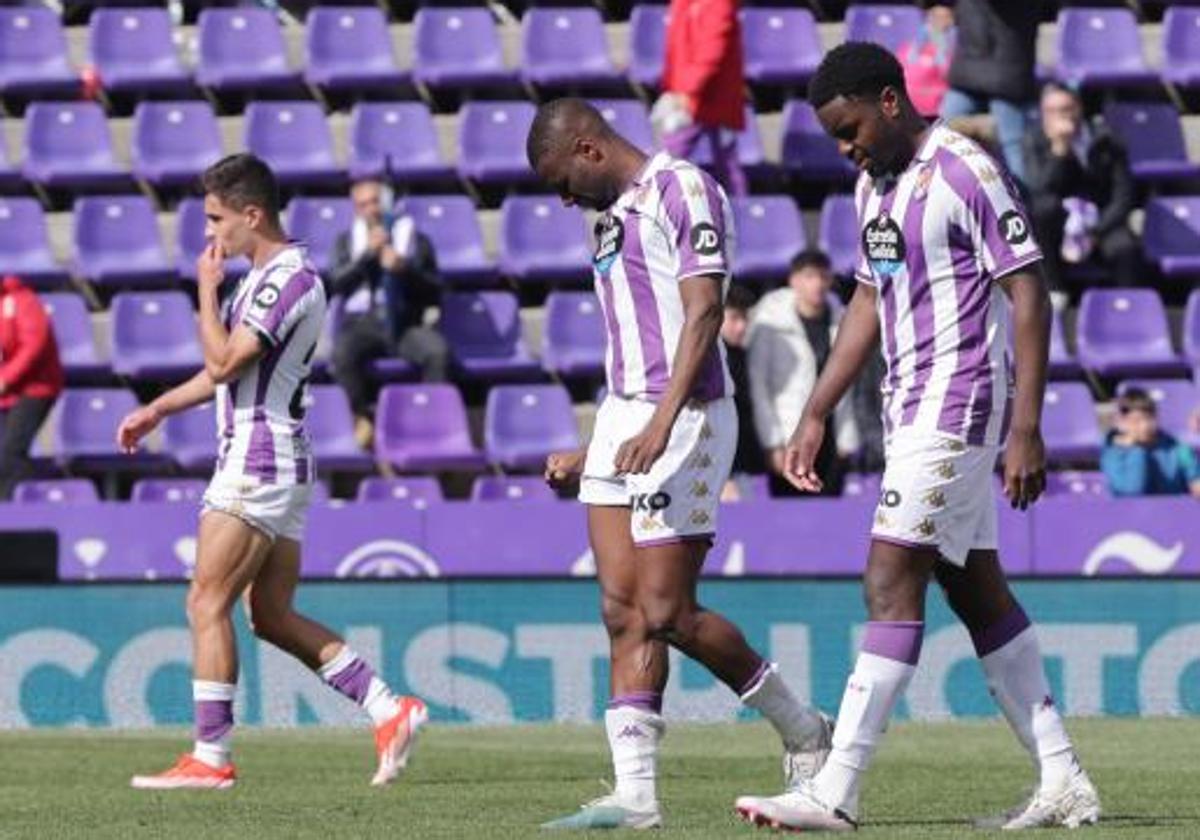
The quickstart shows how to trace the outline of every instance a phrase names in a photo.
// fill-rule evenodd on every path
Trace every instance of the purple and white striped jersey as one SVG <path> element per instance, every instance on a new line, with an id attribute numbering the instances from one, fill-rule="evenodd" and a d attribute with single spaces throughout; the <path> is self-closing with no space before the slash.
<path id="1" fill-rule="evenodd" d="M 723 276 L 723 294 L 728 287 L 735 237 L 731 206 L 721 187 L 698 167 L 661 152 L 649 160 L 632 184 L 595 223 L 594 281 L 607 329 L 606 367 L 608 391 L 621 397 L 656 401 L 666 392 L 684 320 L 683 302 L 678 283 L 685 278 L 708 274 Z M 692 398 L 706 401 L 734 394 L 721 341 L 716 341 L 694 384 Z"/>
<path id="2" fill-rule="evenodd" d="M 938 123 L 932 129 L 910 165 L 898 178 L 874 179 L 863 173 L 856 188 L 856 205 L 862 241 L 855 279 L 876 287 L 882 346 L 888 370 L 882 384 L 885 431 L 942 432 L 972 445 L 999 445 L 1006 434 L 1012 379 L 1007 351 L 1009 304 L 996 280 L 1042 259 L 1015 187 L 1000 166 L 974 142 Z"/>
<path id="3" fill-rule="evenodd" d="M 216 386 L 216 398 L 219 445 L 218 472 L 249 477 L 265 484 L 304 484 L 314 481 L 314 465 L 304 420 L 308 380 L 311 362 L 325 317 L 326 301 L 323 284 L 301 245 L 291 244 L 260 268 L 254 268 L 242 278 L 223 306 L 223 321 L 230 331 L 242 323 L 257 333 L 268 350 L 236 380 Z"/>

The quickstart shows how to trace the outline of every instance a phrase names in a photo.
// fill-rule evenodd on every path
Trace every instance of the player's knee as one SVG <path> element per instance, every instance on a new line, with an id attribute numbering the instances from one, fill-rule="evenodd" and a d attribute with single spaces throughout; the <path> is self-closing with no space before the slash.
<path id="1" fill-rule="evenodd" d="M 188 592 L 186 603 L 186 611 L 189 623 L 193 629 L 204 629 L 224 619 L 228 612 L 227 600 L 217 588 L 194 582 Z"/>
<path id="2" fill-rule="evenodd" d="M 694 636 L 694 613 L 685 605 L 669 601 L 661 601 L 643 605 L 643 619 L 645 623 L 645 633 L 647 638 L 669 644 L 676 647 L 687 647 Z"/>
<path id="3" fill-rule="evenodd" d="M 625 636 L 635 629 L 640 620 L 640 614 L 635 605 L 630 598 L 605 593 L 602 599 L 601 610 L 603 623 L 611 640 Z"/>
<path id="4" fill-rule="evenodd" d="M 865 588 L 864 600 L 869 618 L 873 621 L 898 621 L 921 620 L 923 612 L 923 601 L 921 593 L 909 587 L 897 585 L 883 586 L 869 586 Z"/>
<path id="5" fill-rule="evenodd" d="M 286 625 L 288 617 L 284 611 L 270 610 L 252 604 L 248 616 L 248 621 L 251 630 L 258 639 L 274 644 L 286 637 Z"/>

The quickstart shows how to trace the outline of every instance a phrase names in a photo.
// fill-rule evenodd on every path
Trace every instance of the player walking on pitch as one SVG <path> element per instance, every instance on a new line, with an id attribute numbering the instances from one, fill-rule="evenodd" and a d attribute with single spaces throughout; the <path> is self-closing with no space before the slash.
<path id="1" fill-rule="evenodd" d="M 862 243 L 855 279 L 859 281 L 830 357 L 787 448 L 786 475 L 802 491 L 820 489 L 813 466 L 829 415 L 881 339 L 888 369 L 883 383 L 886 465 L 864 581 L 869 623 L 842 701 L 829 759 L 817 775 L 778 797 L 740 797 L 735 808 L 755 824 L 812 830 L 850 831 L 856 824 L 859 784 L 894 705 L 914 673 L 922 644 L 925 593 L 931 576 L 941 584 L 951 608 L 968 628 L 994 698 L 1041 773 L 1033 799 L 998 822 L 1005 830 L 1094 823 L 1101 813 L 1097 793 L 1079 763 L 1048 686 L 1036 636 L 1019 603 L 1010 591 L 998 559 L 992 469 L 1005 440 L 1004 493 L 1022 511 L 1042 493 L 1045 477 L 1040 418 L 1045 385 L 1050 311 L 1038 250 L 1013 184 L 996 162 L 974 143 L 939 123 L 929 125 L 917 114 L 905 91 L 902 69 L 891 53 L 873 43 L 849 42 L 827 53 L 809 87 L 809 99 L 826 130 L 861 171 L 855 199 Z M 1013 392 L 1006 347 L 1009 299 L 1014 317 L 1016 358 Z"/>
<path id="2" fill-rule="evenodd" d="M 611 692 L 605 722 L 616 778 L 615 791 L 546 826 L 551 829 L 650 828 L 662 824 L 656 789 L 656 758 L 664 727 L 660 704 L 668 673 L 668 644 L 700 662 L 773 724 L 785 744 L 785 782 L 790 786 L 818 769 L 829 747 L 830 725 L 821 714 L 798 703 L 775 668 L 751 649 L 736 626 L 696 602 L 697 579 L 715 531 L 719 492 L 729 472 L 738 434 L 732 387 L 718 336 L 730 271 L 734 236 L 731 205 L 720 187 L 697 167 L 661 153 L 650 158 L 612 130 L 600 114 L 580 99 L 559 99 L 539 108 L 526 144 L 531 167 L 566 203 L 601 211 L 595 230 L 594 282 L 607 328 L 607 397 L 599 409 L 594 436 L 587 450 L 550 456 L 545 474 L 552 484 L 581 483 L 580 499 L 587 507 L 590 539 L 602 593 L 602 616 L 610 638 Z"/>
<path id="3" fill-rule="evenodd" d="M 253 632 L 315 669 L 326 683 L 364 708 L 374 722 L 378 765 L 371 784 L 388 784 L 399 775 L 428 712 L 420 699 L 394 696 L 385 683 L 334 632 L 294 611 L 292 602 L 300 571 L 300 544 L 316 472 L 303 420 L 309 367 L 327 307 L 323 287 L 302 246 L 287 240 L 280 225 L 278 188 L 272 171 L 259 159 L 243 153 L 220 160 L 203 174 L 207 247 L 198 262 L 199 331 L 205 367 L 193 378 L 125 417 L 116 432 L 120 446 L 129 452 L 167 416 L 216 397 L 219 432 L 218 466 L 203 499 L 193 577 L 187 597 L 187 613 L 192 635 L 196 740 L 193 750 L 162 774 L 133 777 L 132 787 L 146 789 L 229 789 L 237 779 L 229 748 L 238 663 L 231 611 L 243 594 Z M 218 301 L 225 255 L 245 255 L 253 264 L 220 311 Z"/>

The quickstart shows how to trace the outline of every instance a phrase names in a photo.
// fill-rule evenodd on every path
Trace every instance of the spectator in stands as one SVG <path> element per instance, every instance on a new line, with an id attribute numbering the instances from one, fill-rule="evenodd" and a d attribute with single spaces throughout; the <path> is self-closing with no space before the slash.
<path id="1" fill-rule="evenodd" d="M 954 10 L 952 0 L 925 0 L 926 20 L 916 40 L 903 43 L 896 52 L 904 70 L 906 86 L 912 102 L 922 116 L 933 118 L 938 117 L 943 99 L 949 87 L 949 72 L 956 36 Z"/>
<path id="2" fill-rule="evenodd" d="M 32 473 L 29 450 L 38 432 L 63 388 L 64 378 L 54 333 L 42 304 L 35 293 L 14 276 L 6 276 L 0 282 L 0 501 L 9 499 L 14 486 Z"/>
<path id="3" fill-rule="evenodd" d="M 1031 129 L 1024 143 L 1025 168 L 1032 225 L 1045 257 L 1044 264 L 1050 290 L 1065 295 L 1064 261 L 1080 263 L 1097 254 L 1106 269 L 1105 283 L 1121 286 L 1137 285 L 1140 261 L 1137 242 L 1127 223 L 1135 202 L 1136 190 L 1125 150 L 1116 138 L 1101 126 L 1089 124 L 1083 115 L 1082 103 L 1076 93 L 1056 83 L 1050 83 L 1042 90 L 1040 123 Z"/>
<path id="4" fill-rule="evenodd" d="M 1159 428 L 1155 402 L 1143 389 L 1130 388 L 1118 398 L 1116 428 L 1109 435 L 1101 457 L 1101 467 L 1106 476 L 1110 491 L 1115 496 L 1130 496 L 1188 494 L 1200 498 L 1200 465 L 1192 449 Z"/>
<path id="5" fill-rule="evenodd" d="M 734 501 L 741 497 L 737 482 L 739 476 L 760 475 L 765 471 L 763 452 L 755 428 L 748 376 L 746 347 L 750 313 L 755 301 L 755 295 L 745 286 L 734 284 L 729 288 L 724 305 L 724 317 L 721 332 L 729 370 L 735 389 L 735 405 L 738 417 L 738 441 L 730 476 L 722 493 L 722 501 Z"/>
<path id="6" fill-rule="evenodd" d="M 1026 128 L 1026 112 L 1036 96 L 1035 66 L 1037 32 L 1042 10 L 1041 0 L 955 0 L 956 41 L 949 73 L 950 87 L 942 101 L 941 114 L 947 120 L 989 112 L 994 121 L 994 131 L 1006 165 L 1020 182 L 1025 179 L 1022 141 Z"/>
<path id="7" fill-rule="evenodd" d="M 766 450 L 772 495 L 800 495 L 783 476 L 784 449 L 830 353 L 840 315 L 834 312 L 829 295 L 834 280 L 829 256 L 818 250 L 805 250 L 792 259 L 787 286 L 766 294 L 755 308 L 751 321 L 748 352 L 750 390 L 757 433 Z M 859 437 L 849 397 L 841 403 L 831 419 L 815 466 L 824 484 L 823 495 L 840 495 L 846 459 L 859 449 Z"/>
<path id="8" fill-rule="evenodd" d="M 675 157 L 691 158 L 702 141 L 710 144 L 716 177 L 731 195 L 744 195 L 747 191 L 746 179 L 737 157 L 737 135 L 744 129 L 745 89 L 743 52 L 737 0 L 670 0 L 662 94 L 652 109 L 652 119 L 659 130 L 664 148 Z"/>
<path id="9" fill-rule="evenodd" d="M 366 180 L 354 184 L 351 193 L 356 214 L 353 228 L 335 241 L 333 266 L 327 281 L 329 295 L 342 297 L 344 318 L 335 340 L 333 359 L 335 377 L 346 391 L 356 418 L 355 434 L 359 444 L 368 449 L 373 438 L 372 409 L 375 393 L 368 371 L 372 360 L 396 355 L 419 367 L 424 381 L 442 381 L 447 377 L 448 344 L 437 330 L 423 325 L 426 309 L 439 305 L 440 289 L 434 253 L 429 239 L 417 231 L 411 216 L 393 214 L 390 191 L 378 181 Z"/>

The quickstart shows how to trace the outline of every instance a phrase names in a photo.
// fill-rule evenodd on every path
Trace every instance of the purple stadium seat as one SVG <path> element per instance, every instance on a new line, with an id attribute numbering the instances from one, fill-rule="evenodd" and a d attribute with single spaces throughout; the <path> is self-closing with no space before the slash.
<path id="1" fill-rule="evenodd" d="M 396 90 L 407 82 L 407 75 L 397 67 L 384 11 L 376 6 L 363 5 L 355 7 L 316 7 L 309 10 L 306 21 L 306 58 L 305 80 L 310 84 L 331 92 L 364 92 Z"/>
<path id="2" fill-rule="evenodd" d="M 319 103 L 307 101 L 251 102 L 245 110 L 244 143 L 248 150 L 262 158 L 271 166 L 281 186 L 334 186 L 345 181 L 345 171 L 335 159 L 332 134 L 325 114 Z"/>
<path id="3" fill-rule="evenodd" d="M 111 309 L 112 337 L 112 366 L 115 373 L 137 380 L 159 381 L 179 380 L 194 375 L 204 364 L 202 351 L 197 335 L 196 317 L 189 297 L 181 291 L 123 292 L 114 296 Z"/>
<path id="4" fill-rule="evenodd" d="M 1149 259 L 1153 261 L 1167 278 L 1194 278 L 1200 276 L 1200 196 L 1161 196 L 1152 198 L 1147 202 L 1143 234 L 1143 249 Z"/>
<path id="5" fill-rule="evenodd" d="M 809 103 L 801 100 L 791 100 L 785 106 L 783 116 L 783 132 L 782 163 L 784 168 L 804 180 L 829 181 L 849 183 L 856 177 L 857 171 L 853 164 L 839 153 L 836 142 L 825 133 Z"/>
<path id="6" fill-rule="evenodd" d="M 603 20 L 597 8 L 528 8 L 522 18 L 521 75 L 527 83 L 540 86 L 610 86 L 621 78 L 610 58 Z"/>
<path id="7" fill-rule="evenodd" d="M 1148 181 L 1195 177 L 1200 174 L 1200 165 L 1189 162 L 1178 111 L 1170 103 L 1123 103 L 1111 101 L 1104 108 L 1105 119 L 1110 128 L 1126 147 L 1132 171 L 1136 178 Z"/>
<path id="8" fill-rule="evenodd" d="M 166 8 L 102 8 L 94 10 L 89 23 L 89 43 L 91 59 L 99 72 L 104 89 L 116 93 L 161 93 L 185 95 L 193 89 L 190 73 L 183 67 L 173 41 L 171 20 Z"/>
<path id="9" fill-rule="evenodd" d="M 480 475 L 473 481 L 470 496 L 472 502 L 526 501 L 555 501 L 559 498 L 540 476 L 514 476 Z"/>
<path id="10" fill-rule="evenodd" d="M 34 287 L 41 288 L 64 284 L 69 278 L 69 274 L 56 260 L 50 249 L 45 216 L 40 204 L 36 199 L 23 197 L 0 198 L 0 274 L 15 274 Z"/>
<path id="11" fill-rule="evenodd" d="M 1042 418 L 1042 428 L 1048 459 L 1054 462 L 1095 462 L 1098 458 L 1102 440 L 1091 395 L 1086 384 L 1074 382 L 1052 382 L 1047 385 Z"/>
<path id="12" fill-rule="evenodd" d="M 802 218 L 798 207 L 789 196 L 752 196 L 731 199 L 738 239 L 734 257 L 734 278 L 747 283 L 763 283 L 785 279 L 792 258 L 806 246 L 806 238 Z"/>
<path id="13" fill-rule="evenodd" d="M 441 485 L 434 476 L 411 476 L 395 478 L 371 477 L 366 478 L 359 484 L 356 496 L 357 502 L 383 502 L 398 501 L 409 502 L 415 508 L 421 509 L 444 501 Z"/>
<path id="14" fill-rule="evenodd" d="M 655 89 L 660 85 L 663 72 L 666 43 L 667 8 L 660 5 L 640 4 L 633 7 L 629 22 L 629 60 L 628 75 L 630 81 L 644 88 Z"/>
<path id="15" fill-rule="evenodd" d="M 876 499 L 880 496 L 882 484 L 882 476 L 877 473 L 848 473 L 845 478 L 843 486 L 843 497 Z"/>
<path id="16" fill-rule="evenodd" d="M 569 393 L 561 384 L 496 386 L 489 391 L 485 410 L 484 445 L 489 462 L 506 470 L 541 470 L 550 453 L 578 449 L 579 435 Z"/>
<path id="17" fill-rule="evenodd" d="M 769 169 L 763 147 L 757 118 L 752 105 L 747 105 L 745 113 L 745 129 L 737 135 L 736 144 L 737 160 L 752 177 L 756 170 Z M 711 144 L 707 139 L 702 138 L 696 145 L 690 158 L 696 164 L 711 170 L 713 159 L 713 152 Z"/>
<path id="18" fill-rule="evenodd" d="M 207 8 L 200 12 L 198 19 L 199 56 L 195 78 L 200 85 L 222 91 L 290 90 L 300 86 L 300 75 L 289 66 L 283 35 L 275 15 L 267 9 L 242 7 L 233 9 Z"/>
<path id="19" fill-rule="evenodd" d="M 647 154 L 653 154 L 657 147 L 654 138 L 653 129 L 645 105 L 638 100 L 626 99 L 593 100 L 592 103 L 611 126 L 627 140 Z"/>
<path id="20" fill-rule="evenodd" d="M 146 196 L 120 196 L 84 197 L 75 201 L 73 213 L 73 236 L 75 268 L 77 274 L 99 285 L 110 286 L 137 286 L 173 280 L 173 270 L 163 249 L 153 206 Z"/>
<path id="21" fill-rule="evenodd" d="M 529 102 L 508 101 L 504 102 L 468 102 L 459 111 L 458 123 L 459 175 L 465 179 L 487 185 L 532 185 L 536 179 L 528 164 L 525 151 L 525 141 L 535 113 L 535 107 Z"/>
<path id="22" fill-rule="evenodd" d="M 381 177 L 404 183 L 453 180 L 455 172 L 445 161 L 440 148 L 436 127 L 427 105 L 419 102 L 388 102 L 384 103 L 358 103 L 351 114 L 349 148 L 349 170 L 352 178 Z"/>
<path id="23" fill-rule="evenodd" d="M 25 114 L 25 156 L 22 167 L 23 175 L 30 181 L 52 189 L 90 190 L 123 189 L 132 183 L 129 173 L 116 161 L 109 130 L 103 110 L 98 104 L 90 102 L 64 103 L 38 102 L 30 105 Z"/>
<path id="24" fill-rule="evenodd" d="M 130 501 L 136 503 L 176 503 L 181 502 L 199 505 L 209 482 L 203 479 L 187 478 L 142 478 L 133 483 Z"/>
<path id="25" fill-rule="evenodd" d="M 314 385 L 309 388 L 310 403 L 306 409 L 305 420 L 312 444 L 312 449 L 319 470 L 353 470 L 370 469 L 373 465 L 370 455 L 362 450 L 355 441 L 353 424 L 354 420 L 346 394 L 339 385 Z"/>
<path id="26" fill-rule="evenodd" d="M 55 458 L 66 469 L 104 469 L 116 467 L 129 470 L 166 465 L 168 456 L 143 449 L 133 454 L 126 454 L 118 448 L 115 432 L 124 416 L 140 406 L 132 391 L 121 388 L 83 388 L 65 390 L 60 398 L 54 424 Z"/>
<path id="27" fill-rule="evenodd" d="M 1200 447 L 1200 432 L 1192 429 L 1191 418 L 1200 407 L 1200 388 L 1189 379 L 1153 379 L 1151 380 L 1125 380 L 1118 386 L 1117 393 L 1121 394 L 1132 388 L 1137 388 L 1146 392 L 1156 405 L 1160 428 L 1192 447 Z"/>
<path id="28" fill-rule="evenodd" d="M 25 7 L 21 8 L 0 8 L 0 96 L 32 96 L 41 97 L 74 96 L 80 91 L 80 75 L 69 63 L 65 33 L 57 13 L 46 7 Z"/>
<path id="29" fill-rule="evenodd" d="M 557 197 L 509 196 L 501 206 L 499 245 L 499 263 L 502 274 L 524 283 L 583 282 L 591 278 L 591 253 L 584 216 L 578 208 L 564 206 Z"/>
<path id="30" fill-rule="evenodd" d="M 1059 80 L 1069 84 L 1087 86 L 1105 86 L 1144 85 L 1156 83 L 1159 77 L 1146 66 L 1136 19 L 1129 9 L 1109 8 L 1066 8 L 1059 11 L 1056 29 L 1058 63 L 1056 72 Z"/>
<path id="31" fill-rule="evenodd" d="M 403 200 L 403 210 L 413 218 L 417 228 L 429 238 L 435 250 L 439 273 L 445 282 L 451 285 L 466 286 L 488 285 L 497 278 L 496 264 L 485 253 L 483 236 L 475 207 L 468 197 L 460 195 L 437 195 L 433 196 L 410 196 Z"/>
<path id="32" fill-rule="evenodd" d="M 1184 352 L 1187 359 L 1194 367 L 1200 369 L 1200 289 L 1195 289 L 1190 293 L 1186 304 L 1183 327 L 1183 340 Z"/>
<path id="33" fill-rule="evenodd" d="M 165 418 L 162 428 L 162 450 L 170 455 L 179 467 L 188 472 L 209 472 L 215 463 L 218 447 L 218 430 L 214 402 L 210 401 Z"/>
<path id="34" fill-rule="evenodd" d="M 1172 348 L 1165 308 L 1157 292 L 1150 289 L 1088 289 L 1081 298 L 1076 333 L 1079 361 L 1085 368 L 1103 376 L 1167 376 L 1186 374 L 1186 366 Z"/>
<path id="35" fill-rule="evenodd" d="M 290 236 L 305 243 L 310 257 L 319 270 L 326 271 L 330 268 L 335 241 L 338 235 L 349 230 L 353 223 L 353 207 L 350 199 L 296 197 L 289 202 L 285 211 L 285 226 Z"/>
<path id="36" fill-rule="evenodd" d="M 464 404 L 457 388 L 449 384 L 415 384 L 411 385 L 388 385 L 381 389 L 377 403 L 375 451 L 377 460 L 388 463 L 401 470 L 415 471 L 430 470 L 479 470 L 485 465 L 483 454 L 471 443 Z"/>
<path id="37" fill-rule="evenodd" d="M 1110 497 L 1106 478 L 1102 472 L 1094 471 L 1052 471 L 1046 473 L 1045 495 L 1050 496 L 1071 496 L 1081 498 L 1105 499 Z"/>
<path id="38" fill-rule="evenodd" d="M 748 7 L 743 11 L 741 20 L 745 57 L 746 79 L 757 84 L 796 87 L 806 84 L 815 71 L 823 54 L 816 23 L 809 9 L 764 8 Z"/>
<path id="39" fill-rule="evenodd" d="M 847 8 L 845 20 L 845 41 L 872 41 L 880 44 L 895 52 L 900 45 L 915 38 L 923 22 L 921 10 L 912 4 L 854 4 Z"/>
<path id="40" fill-rule="evenodd" d="M 1163 20 L 1162 47 L 1162 75 L 1167 82 L 1182 87 L 1193 87 L 1200 84 L 1200 8 L 1181 6 L 1172 6 L 1166 10 Z"/>
<path id="41" fill-rule="evenodd" d="M 606 330 L 599 304 L 592 292 L 554 291 L 547 296 L 545 303 L 545 323 L 543 331 L 542 360 L 545 370 L 563 377 L 600 376 L 604 370 L 606 347 Z"/>
<path id="42" fill-rule="evenodd" d="M 196 282 L 196 263 L 207 244 L 205 233 L 206 222 L 203 209 L 203 200 L 198 197 L 186 197 L 180 201 L 176 209 L 175 267 L 181 278 L 192 282 Z M 227 257 L 224 264 L 227 278 L 239 277 L 248 272 L 251 263 L 243 256 Z"/>
<path id="43" fill-rule="evenodd" d="M 434 89 L 493 87 L 515 82 L 516 73 L 505 66 L 499 31 L 491 11 L 485 8 L 454 8 L 440 9 L 424 7 L 418 10 L 414 18 L 413 75 L 417 82 Z"/>
<path id="44" fill-rule="evenodd" d="M 97 347 L 89 313 L 83 296 L 70 292 L 40 294 L 39 298 L 51 322 L 55 335 L 60 361 L 69 379 L 73 381 L 101 377 L 109 372 L 109 366 L 101 360 Z"/>
<path id="45" fill-rule="evenodd" d="M 201 101 L 140 102 L 134 112 L 133 138 L 131 146 L 132 168 L 135 175 L 158 187 L 190 187 L 205 169 L 222 156 L 222 143 L 217 120 L 209 103 Z"/>
<path id="46" fill-rule="evenodd" d="M 454 292 L 443 295 L 439 326 L 449 345 L 456 366 L 461 376 L 467 379 L 489 381 L 519 381 L 541 378 L 541 369 L 537 361 L 532 357 L 521 336 L 521 324 L 516 294 L 505 291 Z"/>
<path id="47" fill-rule="evenodd" d="M 818 246 L 830 257 L 835 274 L 845 277 L 853 276 L 859 256 L 860 240 L 854 198 L 853 194 L 831 194 L 824 197 L 819 220 Z"/>
<path id="48" fill-rule="evenodd" d="M 17 503 L 35 504 L 54 503 L 70 504 L 79 503 L 95 503 L 101 500 L 93 481 L 86 478 L 66 478 L 22 481 L 16 484 L 13 490 L 12 502 Z"/>

